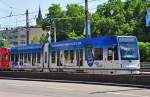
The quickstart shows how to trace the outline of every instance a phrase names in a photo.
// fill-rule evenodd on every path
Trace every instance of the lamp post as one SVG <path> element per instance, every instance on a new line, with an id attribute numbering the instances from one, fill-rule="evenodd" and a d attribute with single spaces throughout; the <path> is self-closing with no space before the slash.
<path id="1" fill-rule="evenodd" d="M 86 38 L 90 38 L 91 36 L 90 27 L 90 23 L 89 25 L 90 22 L 88 16 L 88 0 L 85 0 L 85 32 Z"/>

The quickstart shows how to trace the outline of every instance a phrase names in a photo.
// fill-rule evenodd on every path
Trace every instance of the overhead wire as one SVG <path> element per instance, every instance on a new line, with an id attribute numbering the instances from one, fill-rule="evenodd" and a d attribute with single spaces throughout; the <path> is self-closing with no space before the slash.
<path id="1" fill-rule="evenodd" d="M 25 9 L 23 9 L 17 8 L 10 5 L 4 1 L 2 0 L 0 0 L 0 2 L 4 4 L 4 5 L 9 7 L 10 9 L 23 10 Z"/>
<path id="2" fill-rule="evenodd" d="M 10 16 L 10 15 L 2 17 L 0 17 L 0 19 L 11 17 L 16 16 L 26 15 L 24 14 L 26 13 L 22 13 L 20 14 L 12 15 Z M 39 12 L 37 11 L 32 11 L 34 12 L 29 12 L 29 14 L 33 14 Z M 91 1 L 87 1 L 90 2 L 97 1 L 95 0 L 89 0 Z M 80 3 L 75 3 L 77 4 L 81 4 L 85 2 L 78 2 Z M 47 9 L 43 10 L 42 11 L 42 12 L 47 11 Z M 64 7 L 66 7 L 65 5 Z M 1 1 L 3 0 L 0 0 Z M 62 6 L 62 8 L 63 8 L 63 7 Z"/>
<path id="3" fill-rule="evenodd" d="M 69 17 L 63 18 L 65 17 L 58 18 L 56 17 L 52 19 L 56 20 L 62 20 L 69 19 L 80 18 L 84 18 L 84 16 L 80 16 L 78 17 Z M 15 17 L 20 16 L 22 16 L 26 14 L 24 13 L 20 13 L 22 14 L 18 14 L 12 15 L 14 14 L 2 17 L 0 17 L 0 20 L 6 18 L 13 17 L 17 16 Z M 34 12 L 29 12 L 29 14 L 33 14 L 39 12 L 37 11 L 32 11 Z M 87 2 L 91 2 L 96 1 L 98 0 L 90 0 Z M 78 3 L 74 3 L 77 4 L 83 4 L 85 2 L 80 2 Z M 47 11 L 48 11 L 47 8 L 46 10 L 42 10 L 42 12 Z M 97 9 L 95 8 L 91 8 L 93 9 L 88 9 L 90 10 Z M 25 21 L 27 20 L 21 20 L 21 22 Z M 37 18 L 33 18 L 31 19 L 35 19 Z M 4 1 L 2 0 L 0 0 L 0 1 Z M 9 6 L 8 3 L 7 5 Z M 64 7 L 66 7 L 65 5 Z M 10 5 L 10 7 L 11 7 L 11 6 Z M 14 8 L 14 7 L 13 6 L 13 8 Z M 62 8 L 63 8 L 63 7 L 62 6 Z M 18 21 L 17 20 L 17 22 L 18 22 Z M 20 22 L 20 21 L 19 20 L 19 22 Z M 16 23 L 16 22 L 15 21 L 15 23 Z"/>

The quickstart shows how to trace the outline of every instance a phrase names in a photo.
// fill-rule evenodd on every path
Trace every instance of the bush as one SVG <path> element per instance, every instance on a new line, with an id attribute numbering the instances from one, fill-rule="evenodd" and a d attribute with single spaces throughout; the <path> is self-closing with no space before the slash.
<path id="1" fill-rule="evenodd" d="M 0 38 L 0 48 L 6 47 L 10 48 L 8 47 L 11 47 L 10 43 L 6 40 L 1 37 Z"/>
<path id="2" fill-rule="evenodd" d="M 140 58 L 141 62 L 150 62 L 150 43 L 146 42 L 147 43 L 141 42 L 139 42 L 139 46 L 140 54 Z"/>

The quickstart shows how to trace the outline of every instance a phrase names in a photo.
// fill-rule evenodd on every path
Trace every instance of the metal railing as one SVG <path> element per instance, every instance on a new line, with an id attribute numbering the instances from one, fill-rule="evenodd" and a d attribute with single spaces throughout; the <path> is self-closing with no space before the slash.
<path id="1" fill-rule="evenodd" d="M 150 62 L 141 62 L 141 68 L 150 68 Z"/>

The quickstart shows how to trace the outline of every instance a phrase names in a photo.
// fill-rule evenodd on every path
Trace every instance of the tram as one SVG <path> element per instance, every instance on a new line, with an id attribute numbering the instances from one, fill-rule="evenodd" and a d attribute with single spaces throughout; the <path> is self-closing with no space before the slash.
<path id="1" fill-rule="evenodd" d="M 11 68 L 10 60 L 10 56 L 9 49 L 7 48 L 0 48 L 0 70 L 10 70 Z"/>
<path id="2" fill-rule="evenodd" d="M 69 40 L 44 44 L 37 44 L 25 46 L 20 46 L 11 48 L 10 51 L 11 57 L 11 61 L 13 69 L 33 70 L 38 71 L 40 70 L 44 72 L 80 72 L 94 74 L 137 74 L 139 73 L 140 65 L 140 61 L 138 43 L 137 38 L 134 36 L 102 36 L 100 37 L 92 38 L 88 38 L 77 40 Z"/>

